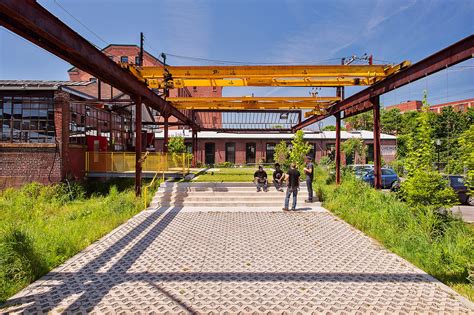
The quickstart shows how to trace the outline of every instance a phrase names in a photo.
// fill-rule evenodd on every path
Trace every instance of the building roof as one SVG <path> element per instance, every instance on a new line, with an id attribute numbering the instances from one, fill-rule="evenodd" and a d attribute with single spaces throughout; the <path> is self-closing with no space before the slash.
<path id="1" fill-rule="evenodd" d="M 280 140 L 288 139 L 288 140 L 293 138 L 293 134 L 289 133 L 268 133 L 264 134 L 260 133 L 236 133 L 220 132 L 202 131 L 197 133 L 198 139 L 272 139 L 282 139 Z M 349 132 L 345 131 L 341 131 L 341 139 L 359 138 L 366 140 L 373 140 L 373 131 L 361 130 L 359 131 L 353 131 Z M 321 132 L 305 132 L 305 140 L 328 139 L 336 139 L 336 131 L 323 131 Z M 169 136 L 183 136 L 186 138 L 192 138 L 191 131 L 187 130 L 169 130 Z M 386 140 L 396 140 L 396 136 L 385 134 L 381 134 L 381 139 Z M 156 132 L 154 136 L 158 139 L 163 139 L 164 135 L 161 129 L 160 132 Z"/>
<path id="2" fill-rule="evenodd" d="M 91 81 L 58 81 L 36 80 L 0 80 L 0 90 L 56 90 L 63 86 L 86 86 L 92 83 Z"/>

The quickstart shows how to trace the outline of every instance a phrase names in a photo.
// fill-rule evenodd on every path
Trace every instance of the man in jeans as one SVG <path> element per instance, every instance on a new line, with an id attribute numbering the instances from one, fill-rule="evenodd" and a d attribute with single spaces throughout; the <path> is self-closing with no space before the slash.
<path id="1" fill-rule="evenodd" d="M 286 175 L 287 187 L 286 195 L 285 200 L 285 205 L 283 209 L 285 211 L 289 211 L 289 204 L 290 196 L 293 195 L 293 201 L 291 210 L 295 210 L 296 208 L 298 190 L 299 190 L 300 173 L 296 168 L 296 164 L 292 163 L 289 170 Z"/>
<path id="2" fill-rule="evenodd" d="M 304 169 L 303 169 L 306 176 L 306 182 L 308 193 L 308 199 L 304 201 L 307 203 L 312 203 L 313 201 L 313 190 L 312 185 L 313 179 L 314 167 L 312 162 L 312 158 L 308 156 L 306 156 L 305 161 L 306 164 Z"/>
<path id="3" fill-rule="evenodd" d="M 267 187 L 267 173 L 264 171 L 262 166 L 259 166 L 258 171 L 257 170 L 254 174 L 254 180 L 257 187 L 257 192 L 261 192 L 262 187 L 265 192 L 268 190 Z"/>

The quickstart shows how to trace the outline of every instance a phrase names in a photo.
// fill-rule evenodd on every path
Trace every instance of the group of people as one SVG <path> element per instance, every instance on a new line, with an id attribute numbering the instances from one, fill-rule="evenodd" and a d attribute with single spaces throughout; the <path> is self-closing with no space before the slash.
<path id="1" fill-rule="evenodd" d="M 297 196 L 299 189 L 301 175 L 295 163 L 291 163 L 289 170 L 285 173 L 281 170 L 281 166 L 277 163 L 274 165 L 275 169 L 273 175 L 273 184 L 276 190 L 283 192 L 285 190 L 282 188 L 286 186 L 286 193 L 283 211 L 296 210 Z M 306 176 L 306 182 L 308 193 L 308 199 L 304 201 L 308 203 L 313 202 L 313 192 L 312 185 L 314 168 L 311 157 L 307 156 L 305 159 L 305 166 L 303 170 Z M 259 166 L 258 170 L 254 174 L 254 181 L 258 192 L 263 190 L 264 192 L 268 191 L 268 184 L 267 173 L 264 171 L 263 166 Z M 290 197 L 293 196 L 292 205 L 291 210 L 289 207 Z"/>

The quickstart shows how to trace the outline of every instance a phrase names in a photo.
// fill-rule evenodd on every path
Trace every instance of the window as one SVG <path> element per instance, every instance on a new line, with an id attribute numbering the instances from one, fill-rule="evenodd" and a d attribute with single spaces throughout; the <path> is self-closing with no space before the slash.
<path id="1" fill-rule="evenodd" d="M 22 142 L 31 143 L 54 143 L 55 139 L 54 120 L 54 107 L 52 97 L 11 96 L 0 97 L 0 142 L 14 142 L 18 143 Z"/>
<path id="2" fill-rule="evenodd" d="M 225 146 L 225 160 L 226 162 L 235 163 L 235 143 L 226 143 Z"/>
<path id="3" fill-rule="evenodd" d="M 275 148 L 276 144 L 274 143 L 267 143 L 266 146 L 266 163 L 274 163 L 274 156 Z"/>
<path id="4" fill-rule="evenodd" d="M 135 63 L 136 65 L 140 65 L 140 60 L 139 56 L 135 56 Z"/>
<path id="5" fill-rule="evenodd" d="M 76 103 L 72 102 L 70 105 L 70 131 L 69 142 L 75 144 L 86 144 L 86 135 L 99 136 L 106 138 L 116 151 L 125 150 L 129 135 L 126 133 L 130 130 L 131 117 L 124 114 L 120 115 L 99 109 L 92 106 L 86 106 L 81 103 Z"/>
<path id="6" fill-rule="evenodd" d="M 195 86 L 193 86 L 193 92 L 197 92 L 197 87 Z"/>
<path id="7" fill-rule="evenodd" d="M 124 63 L 128 63 L 128 56 L 121 56 L 120 58 L 120 62 Z"/>

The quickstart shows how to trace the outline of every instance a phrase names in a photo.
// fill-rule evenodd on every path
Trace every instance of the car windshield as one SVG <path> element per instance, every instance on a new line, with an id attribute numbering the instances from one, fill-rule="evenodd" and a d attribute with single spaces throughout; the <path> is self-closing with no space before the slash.
<path id="1" fill-rule="evenodd" d="M 464 185 L 464 178 L 460 176 L 450 176 L 449 179 L 451 183 L 451 185 L 456 186 L 460 186 Z"/>

